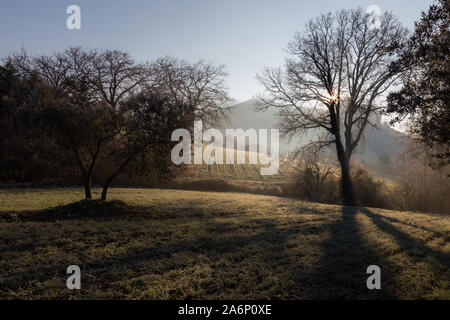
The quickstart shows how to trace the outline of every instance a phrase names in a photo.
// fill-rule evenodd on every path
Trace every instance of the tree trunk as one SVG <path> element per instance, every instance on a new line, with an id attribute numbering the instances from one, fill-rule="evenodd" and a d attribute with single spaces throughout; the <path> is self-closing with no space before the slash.
<path id="1" fill-rule="evenodd" d="M 339 160 L 341 168 L 341 184 L 342 190 L 343 204 L 349 206 L 355 206 L 356 204 L 354 192 L 352 183 L 351 179 L 350 170 L 349 160 L 345 153 L 341 154 L 341 156 L 338 155 Z M 339 155 L 339 150 L 338 153 Z"/>
<path id="2" fill-rule="evenodd" d="M 84 176 L 84 183 L 85 195 L 85 199 L 88 200 L 92 199 L 90 183 L 91 183 L 91 178 L 89 177 Z"/>
<path id="3" fill-rule="evenodd" d="M 114 174 L 110 177 L 109 177 L 103 186 L 103 188 L 101 196 L 101 200 L 104 201 L 106 200 L 107 196 L 107 192 L 110 185 L 113 179 L 115 178 L 116 174 Z"/>
<path id="4" fill-rule="evenodd" d="M 90 185 L 86 184 L 84 185 L 85 191 L 85 199 L 88 200 L 92 199 L 91 191 L 90 189 Z"/>
<path id="5" fill-rule="evenodd" d="M 109 187 L 112 182 L 116 177 L 128 164 L 137 154 L 137 152 L 130 154 L 129 156 L 120 166 L 112 175 L 108 178 L 103 187 L 101 198 L 102 201 L 105 201 L 107 196 L 107 192 Z"/>
<path id="6" fill-rule="evenodd" d="M 356 204 L 355 197 L 350 174 L 350 156 L 344 148 L 341 138 L 340 131 L 340 124 L 335 112 L 335 103 L 332 103 L 330 109 L 331 123 L 333 131 L 335 138 L 335 142 L 337 154 L 341 169 L 341 184 L 342 192 L 343 204 L 349 206 L 355 206 Z"/>
<path id="7" fill-rule="evenodd" d="M 108 189 L 112 182 L 122 169 L 123 168 L 123 164 L 121 167 L 108 178 L 103 186 L 103 188 L 101 196 L 101 200 L 104 201 L 105 201 L 107 197 L 107 193 Z"/>
<path id="8" fill-rule="evenodd" d="M 107 196 L 107 191 L 109 187 L 110 186 L 105 184 L 103 187 L 102 193 L 101 196 L 101 200 L 104 201 L 106 200 Z"/>

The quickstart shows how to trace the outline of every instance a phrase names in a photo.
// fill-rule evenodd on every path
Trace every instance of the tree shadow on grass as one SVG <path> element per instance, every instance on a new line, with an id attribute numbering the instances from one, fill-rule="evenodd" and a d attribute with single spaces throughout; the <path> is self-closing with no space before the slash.
<path id="1" fill-rule="evenodd" d="M 343 207 L 342 212 L 341 219 L 337 222 L 329 226 L 330 237 L 319 244 L 322 254 L 320 261 L 314 266 L 309 271 L 302 279 L 298 279 L 297 282 L 306 286 L 304 290 L 308 299 L 387 299 L 395 297 L 395 293 L 391 285 L 394 275 L 394 269 L 383 257 L 379 255 L 375 248 L 362 237 L 361 230 L 356 220 L 356 215 L 358 212 L 358 208 L 352 207 Z M 368 290 L 366 282 L 370 274 L 367 274 L 367 267 L 371 265 L 376 265 L 381 268 L 382 280 L 382 290 Z"/>
<path id="2" fill-rule="evenodd" d="M 373 263 L 382 267 L 384 280 L 385 264 L 361 237 L 355 219 L 356 210 L 352 208 L 344 208 L 339 221 L 333 222 L 323 220 L 309 224 L 310 221 L 297 221 L 292 225 L 278 225 L 271 219 L 250 219 L 244 221 L 244 225 L 216 220 L 214 216 L 194 216 L 200 223 L 198 232 L 151 247 L 143 247 L 138 243 L 129 247 L 126 252 L 81 263 L 82 271 L 92 276 L 84 280 L 84 286 L 108 291 L 111 287 L 118 292 L 125 290 L 123 286 L 115 284 L 125 281 L 125 288 L 136 279 L 142 276 L 167 274 L 175 270 L 183 270 L 205 262 L 212 268 L 213 283 L 208 284 L 193 298 L 203 298 L 211 296 L 222 297 L 230 296 L 251 298 L 328 299 L 380 297 L 370 293 L 366 286 L 366 268 Z M 108 217 L 131 217 L 140 211 L 123 203 L 110 203 L 82 202 L 40 212 L 40 216 L 32 216 L 39 221 L 52 221 L 56 219 L 76 219 L 81 213 L 83 218 L 102 218 L 106 211 Z M 22 284 L 28 280 L 43 281 L 55 275 L 55 265 L 34 266 L 32 270 L 20 270 L 9 274 L 11 280 L 4 283 L 7 287 L 14 288 L 14 279 L 19 279 Z M 311 255 L 309 245 L 320 251 L 321 256 L 317 261 L 307 256 L 300 266 L 298 257 L 290 250 L 290 246 L 304 246 L 296 250 L 307 250 L 299 256 Z M 295 238 L 303 235 L 309 238 L 319 237 L 316 243 L 295 242 Z M 319 236 L 330 232 L 330 238 L 323 240 Z M 172 298 L 188 298 L 175 292 Z M 390 298 L 389 291 L 385 290 L 381 296 Z M 61 269 L 58 273 L 63 279 L 65 270 Z M 216 261 L 222 261 L 226 266 L 216 265 Z M 235 283 L 241 281 L 247 283 Z"/>
<path id="3" fill-rule="evenodd" d="M 84 200 L 42 210 L 28 211 L 14 211 L 0 212 L 0 221 L 10 222 L 14 222 L 18 221 L 23 222 L 46 222 L 62 220 L 81 219 L 99 219 L 116 218 L 122 216 L 129 216 L 136 212 L 137 207 L 133 207 L 122 201 L 118 200 L 109 201 L 91 200 Z"/>
<path id="4" fill-rule="evenodd" d="M 280 274 L 281 282 L 286 281 L 284 288 L 266 288 L 270 293 L 265 298 L 314 299 L 384 299 L 396 297 L 393 282 L 395 275 L 395 268 L 380 255 L 363 237 L 355 218 L 358 208 L 344 207 L 339 221 L 329 224 L 295 226 L 281 229 L 274 223 L 266 219 L 255 219 L 250 222 L 261 231 L 248 235 L 243 233 L 227 236 L 228 232 L 234 232 L 233 227 L 228 223 L 208 222 L 208 236 L 180 239 L 161 246 L 136 250 L 129 250 L 124 254 L 112 258 L 89 262 L 86 266 L 89 269 L 116 269 L 124 266 L 136 270 L 137 276 L 149 273 L 159 274 L 185 266 L 185 262 L 171 259 L 179 254 L 189 254 L 195 257 L 207 257 L 212 261 L 217 260 L 226 255 L 231 253 L 235 269 L 229 276 L 237 275 L 240 269 L 246 273 L 249 261 L 254 266 L 263 270 L 272 270 Z M 300 234 L 307 235 L 319 235 L 328 232 L 330 237 L 316 244 L 321 254 L 319 260 L 309 265 L 298 265 L 298 258 L 289 251 L 289 242 Z M 369 265 L 379 265 L 382 272 L 382 290 L 368 290 L 366 283 L 369 276 L 366 271 Z M 247 248 L 263 248 L 254 254 Z M 256 275 L 255 281 L 265 281 L 263 273 L 259 279 Z M 148 263 L 153 263 L 156 268 L 147 269 Z M 288 279 L 281 279 L 288 274 Z"/>
<path id="5" fill-rule="evenodd" d="M 405 222 L 395 218 L 383 215 L 384 216 L 378 215 L 380 219 L 382 219 L 385 221 L 389 221 L 389 222 L 401 224 L 405 226 L 410 227 L 424 231 L 432 234 L 437 237 L 443 237 L 446 242 L 450 242 L 450 237 L 448 233 L 446 234 L 443 233 L 421 225 L 416 224 L 409 222 Z M 363 212 L 368 212 L 370 217 L 370 215 L 375 215 L 369 210 L 364 208 Z"/>
<path id="6" fill-rule="evenodd" d="M 211 214 L 202 210 L 192 210 L 188 213 L 184 212 L 177 212 L 157 205 L 145 206 L 131 205 L 121 200 L 112 200 L 108 201 L 94 200 L 83 200 L 71 203 L 41 210 L 27 211 L 0 211 L 0 222 L 51 222 L 67 220 L 85 220 L 90 219 L 104 221 L 115 219 L 134 219 L 138 218 L 149 219 L 170 219 L 183 217 L 199 218 L 214 215 L 219 216 L 228 214 L 221 212 L 215 212 Z"/>
<path id="7" fill-rule="evenodd" d="M 202 219 L 207 230 L 206 236 L 192 235 L 184 238 L 171 240 L 167 243 L 148 248 L 139 245 L 131 246 L 124 254 L 115 254 L 109 257 L 100 257 L 94 260 L 78 262 L 82 269 L 83 274 L 91 275 L 83 281 L 84 289 L 88 287 L 107 290 L 123 280 L 128 284 L 140 276 L 164 274 L 173 271 L 195 266 L 196 260 L 200 263 L 201 258 L 207 257 L 209 263 L 219 260 L 225 255 L 229 255 L 232 270 L 228 274 L 235 275 L 239 274 L 241 266 L 246 257 L 238 254 L 250 246 L 264 246 L 264 250 L 259 251 L 255 264 L 276 267 L 280 260 L 284 257 L 283 248 L 289 236 L 295 233 L 295 231 L 279 231 L 272 222 L 264 219 L 255 219 L 250 221 L 254 226 L 263 230 L 250 235 L 240 234 L 227 235 L 225 231 L 230 229 L 229 224 L 213 221 L 210 216 Z M 64 268 L 49 264 L 41 265 L 10 272 L 5 280 L 0 279 L 5 289 L 14 290 L 19 286 L 30 281 L 36 281 L 45 282 L 56 274 L 62 278 L 66 277 Z M 213 294 L 211 288 L 205 288 L 205 294 Z M 217 281 L 232 282 L 222 278 Z M 174 295 L 173 298 L 188 298 Z M 247 250 L 246 254 L 253 254 Z M 124 289 L 119 287 L 118 292 Z M 221 289 L 230 289 L 223 286 Z M 221 295 L 220 291 L 214 293 Z M 255 280 L 259 277 L 255 276 Z"/>
<path id="8" fill-rule="evenodd" d="M 417 239 L 413 238 L 403 231 L 386 221 L 387 220 L 392 220 L 378 214 L 373 213 L 369 209 L 363 208 L 361 211 L 381 230 L 393 236 L 398 245 L 412 258 L 416 260 L 423 260 L 424 257 L 430 257 L 443 267 L 447 269 L 450 268 L 450 255 L 433 249 Z"/>
<path id="9" fill-rule="evenodd" d="M 41 216 L 31 216 L 38 221 L 52 221 L 59 219 L 78 219 L 78 215 L 94 219 L 133 217 L 143 217 L 165 219 L 171 224 L 170 218 L 182 216 L 191 217 L 201 223 L 195 224 L 196 230 L 182 238 L 171 239 L 150 247 L 144 247 L 138 242 L 129 246 L 124 252 L 80 262 L 83 272 L 90 275 L 84 281 L 84 287 L 99 290 L 116 290 L 120 294 L 124 287 L 116 284 L 124 281 L 125 287 L 131 284 L 135 278 L 148 275 L 161 275 L 176 271 L 194 268 L 198 264 L 206 263 L 210 268 L 213 281 L 197 284 L 204 287 L 194 298 L 214 297 L 308 299 L 371 299 L 396 297 L 394 281 L 397 267 L 389 263 L 376 247 L 364 238 L 362 228 L 356 218 L 359 209 L 382 231 L 393 235 L 406 250 L 418 247 L 441 263 L 448 263 L 448 256 L 433 250 L 405 234 L 384 220 L 382 216 L 376 215 L 363 208 L 343 207 L 340 215 L 336 215 L 337 221 L 327 220 L 314 221 L 304 220 L 289 221 L 292 225 L 276 223 L 272 218 L 248 219 L 243 221 L 215 220 L 223 217 L 219 211 L 209 214 L 193 210 L 189 213 L 165 212 L 146 207 L 133 207 L 121 202 L 82 202 L 40 212 Z M 55 276 L 55 268 L 59 269 L 57 277 L 66 278 L 65 269 L 51 264 L 25 268 L 9 273 L 10 280 L 2 283 L 11 289 L 31 281 L 44 281 Z M 365 283 L 369 276 L 366 272 L 368 265 L 377 265 L 381 268 L 382 290 L 369 290 Z M 299 261 L 299 256 L 311 254 L 308 250 L 311 245 L 318 254 L 317 259 Z M 174 292 L 170 298 L 190 298 L 182 293 Z M 237 282 L 233 283 L 233 278 L 247 281 L 246 288 Z M 226 267 L 215 262 L 225 260 Z M 295 255 L 304 248 L 305 252 Z M 126 242 L 133 239 L 122 239 Z M 301 240 L 304 235 L 307 240 Z"/>
<path id="10" fill-rule="evenodd" d="M 89 269 L 116 269 L 124 266 L 136 270 L 137 276 L 149 273 L 162 273 L 167 271 L 165 263 L 169 265 L 168 269 L 176 269 L 184 266 L 185 262 L 171 259 L 179 254 L 191 254 L 193 258 L 202 256 L 214 261 L 226 255 L 231 255 L 232 262 L 236 268 L 229 276 L 236 275 L 240 268 L 245 269 L 250 261 L 253 265 L 265 270 L 270 269 L 280 274 L 280 281 L 285 281 L 281 276 L 288 274 L 289 280 L 284 288 L 267 288 L 269 294 L 263 297 L 270 298 L 309 299 L 390 299 L 398 297 L 396 293 L 395 278 L 398 274 L 398 267 L 389 262 L 375 243 L 369 243 L 363 235 L 364 230 L 355 218 L 358 212 L 367 212 L 364 208 L 343 207 L 338 221 L 316 225 L 301 224 L 283 228 L 267 219 L 252 219 L 243 229 L 253 226 L 260 229 L 256 234 L 234 233 L 236 227 L 229 223 L 205 220 L 208 236 L 180 239 L 158 247 L 130 250 L 124 254 L 108 259 L 101 259 L 90 262 L 85 266 Z M 311 265 L 300 264 L 297 256 L 290 249 L 290 241 L 301 235 L 319 235 L 329 233 L 327 238 L 319 240 L 314 244 L 320 253 L 316 261 L 312 260 Z M 368 278 L 367 269 L 371 264 L 381 267 L 382 290 L 368 290 L 366 283 Z M 149 262 L 158 267 L 149 270 L 145 267 Z M 254 254 L 247 248 L 264 248 Z M 264 281 L 264 273 L 261 278 L 255 277 L 256 281 Z M 304 252 L 305 256 L 311 252 Z"/>

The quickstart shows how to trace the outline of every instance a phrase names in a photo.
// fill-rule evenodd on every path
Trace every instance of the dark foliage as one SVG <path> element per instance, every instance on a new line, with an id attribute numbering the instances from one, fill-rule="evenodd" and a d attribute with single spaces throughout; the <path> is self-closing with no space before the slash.
<path id="1" fill-rule="evenodd" d="M 190 128 L 195 118 L 219 119 L 222 113 L 219 109 L 228 98 L 224 86 L 225 71 L 223 66 L 218 67 L 203 61 L 194 64 L 171 58 L 160 59 L 153 63 L 140 64 L 135 62 L 128 53 L 116 50 L 83 50 L 79 46 L 50 55 L 29 56 L 23 51 L 6 57 L 0 69 L 0 181 L 9 183 L 28 182 L 59 185 L 58 180 L 70 185 L 83 183 L 86 199 L 91 199 L 91 187 L 94 177 L 105 188 L 101 198 L 105 199 L 108 187 L 122 176 L 128 185 L 161 183 L 176 173 L 170 160 L 171 132 L 178 128 Z M 173 81 L 172 74 L 178 74 L 181 79 Z M 199 110 L 206 111 L 200 115 Z M 182 97 L 196 97 L 191 99 Z"/>
<path id="2" fill-rule="evenodd" d="M 411 71 L 405 75 L 404 84 L 400 90 L 389 95 L 388 101 L 389 105 L 388 112 L 396 114 L 393 122 L 399 122 L 409 115 L 412 122 L 411 130 L 419 142 L 424 143 L 432 150 L 435 158 L 439 159 L 441 164 L 448 164 L 450 160 L 450 106 L 449 102 L 450 66 L 448 61 L 450 38 L 449 32 L 450 24 L 450 5 L 448 1 L 441 0 L 432 5 L 427 12 L 422 14 L 421 20 L 416 23 L 415 32 L 410 41 L 410 45 L 403 50 L 399 63 L 410 63 Z"/>

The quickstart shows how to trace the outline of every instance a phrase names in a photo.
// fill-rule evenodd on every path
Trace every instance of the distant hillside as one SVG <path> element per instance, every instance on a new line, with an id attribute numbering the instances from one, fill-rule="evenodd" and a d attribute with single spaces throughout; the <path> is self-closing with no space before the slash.
<path id="1" fill-rule="evenodd" d="M 389 163 L 393 164 L 403 148 L 402 137 L 406 136 L 385 124 L 379 122 L 379 129 L 367 128 L 365 135 L 356 151 L 354 158 L 358 160 L 362 163 L 372 167 L 376 167 L 380 165 L 380 155 L 384 159 L 385 163 Z M 235 105 L 230 109 L 229 118 L 226 127 L 235 129 L 239 128 L 246 129 L 252 128 L 259 129 L 265 128 L 270 129 L 279 127 L 279 118 L 277 115 L 278 110 L 274 107 L 262 112 L 256 111 L 256 101 L 252 99 Z M 318 132 L 312 131 L 301 137 L 296 136 L 291 139 L 283 138 L 280 141 L 280 150 L 282 153 L 292 151 L 304 144 L 312 140 Z"/>

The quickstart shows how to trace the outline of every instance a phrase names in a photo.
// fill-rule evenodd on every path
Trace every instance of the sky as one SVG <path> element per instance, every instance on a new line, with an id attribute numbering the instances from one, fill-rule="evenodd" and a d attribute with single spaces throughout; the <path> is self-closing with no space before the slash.
<path id="1" fill-rule="evenodd" d="M 127 51 L 139 62 L 150 61 L 165 55 L 173 56 L 193 61 L 204 59 L 217 64 L 224 64 L 228 73 L 228 84 L 230 95 L 238 101 L 246 101 L 263 90 L 254 77 L 266 66 L 271 67 L 281 66 L 286 56 L 285 49 L 295 32 L 301 31 L 308 20 L 326 12 L 360 7 L 365 10 L 371 5 L 377 5 L 382 11 L 392 11 L 406 27 L 413 29 L 414 21 L 419 19 L 421 10 L 427 10 L 432 0 L 372 0 L 368 1 L 356 0 L 329 1 L 321 0 L 220 0 L 62 0 L 0 0 L 0 57 L 23 48 L 31 54 L 47 54 L 74 46 L 86 48 L 115 49 Z M 68 5 L 78 5 L 81 10 L 81 30 L 69 30 L 66 26 L 66 21 L 69 16 L 66 12 Z"/>

